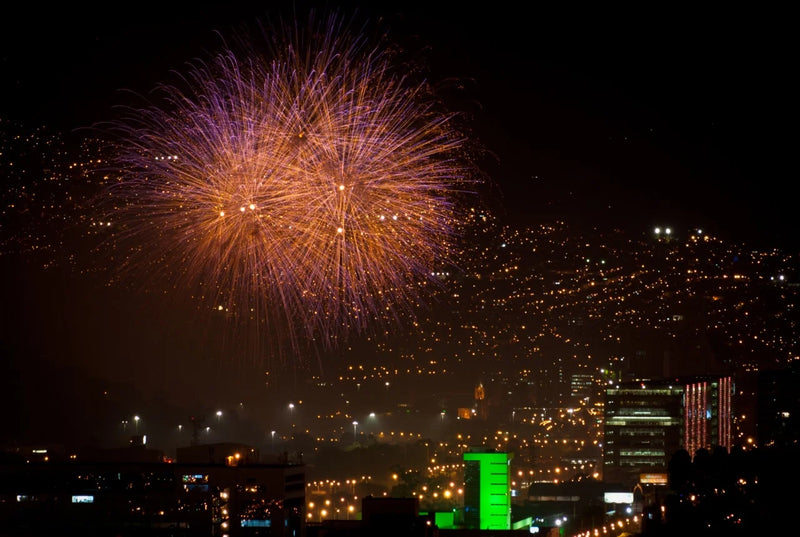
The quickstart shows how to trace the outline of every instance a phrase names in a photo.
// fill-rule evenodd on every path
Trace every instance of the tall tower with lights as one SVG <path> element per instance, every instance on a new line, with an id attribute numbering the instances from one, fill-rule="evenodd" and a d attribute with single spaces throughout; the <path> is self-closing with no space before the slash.
<path id="1" fill-rule="evenodd" d="M 464 522 L 466 527 L 470 529 L 491 530 L 511 530 L 511 498 L 510 487 L 511 479 L 510 462 L 512 458 L 512 454 L 482 447 L 478 448 L 473 447 L 463 454 L 463 459 L 465 463 L 464 476 L 465 480 L 464 497 Z"/>
<path id="2" fill-rule="evenodd" d="M 478 419 L 485 420 L 488 418 L 488 414 L 486 396 L 485 389 L 482 383 L 479 383 L 476 387 L 474 391 L 475 412 Z"/>

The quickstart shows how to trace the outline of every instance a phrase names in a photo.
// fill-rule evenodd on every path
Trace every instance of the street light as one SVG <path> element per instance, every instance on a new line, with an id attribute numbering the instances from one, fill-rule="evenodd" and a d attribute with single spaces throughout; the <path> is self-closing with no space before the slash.
<path id="1" fill-rule="evenodd" d="M 275 451 L 274 446 L 274 442 L 276 431 L 272 429 L 271 434 L 272 452 L 274 453 Z"/>
<path id="2" fill-rule="evenodd" d="M 293 403 L 289 403 L 288 407 L 290 411 L 290 419 L 292 428 L 294 428 L 294 417 L 293 419 L 295 405 Z"/>
<path id="3" fill-rule="evenodd" d="M 216 413 L 218 424 L 219 424 L 221 420 L 222 412 L 221 410 L 218 410 Z"/>
<path id="4" fill-rule="evenodd" d="M 134 418 L 135 426 L 135 430 L 138 435 L 138 426 L 140 419 L 141 418 L 137 415 L 135 415 Z"/>
<path id="5" fill-rule="evenodd" d="M 357 421 L 353 421 L 352 423 L 354 431 L 354 442 L 358 441 L 357 440 L 357 429 L 358 423 Z"/>

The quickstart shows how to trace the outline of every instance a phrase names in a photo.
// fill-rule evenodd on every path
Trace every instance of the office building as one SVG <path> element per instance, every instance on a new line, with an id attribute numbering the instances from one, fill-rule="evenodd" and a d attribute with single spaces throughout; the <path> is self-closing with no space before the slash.
<path id="1" fill-rule="evenodd" d="M 617 384 L 606 388 L 603 451 L 603 480 L 634 485 L 641 482 L 665 482 L 669 461 L 677 450 L 686 449 L 692 457 L 701 448 L 723 447 L 729 450 L 732 444 L 732 414 L 731 401 L 734 388 L 731 377 L 693 377 L 631 381 Z"/>
<path id="2" fill-rule="evenodd" d="M 140 457 L 141 449 L 131 451 L 126 462 L 119 451 L 114 451 L 113 457 L 95 457 L 91 460 L 42 461 L 38 462 L 7 461 L 0 464 L 0 527 L 15 535 L 43 535 L 86 534 L 105 536 L 140 534 L 174 536 L 207 535 L 229 536 L 284 535 L 303 537 L 305 530 L 305 470 L 303 465 L 290 463 L 262 464 L 254 460 L 254 450 L 232 444 L 209 446 L 194 446 L 184 453 L 197 460 L 186 462 L 153 462 Z"/>
<path id="3" fill-rule="evenodd" d="M 511 530 L 511 486 L 510 463 L 512 454 L 485 448 L 472 448 L 463 454 L 464 466 L 464 524 L 466 528 L 485 530 Z"/>

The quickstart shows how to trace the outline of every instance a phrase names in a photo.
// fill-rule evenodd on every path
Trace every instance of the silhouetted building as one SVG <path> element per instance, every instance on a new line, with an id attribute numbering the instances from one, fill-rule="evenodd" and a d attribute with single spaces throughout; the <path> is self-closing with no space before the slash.
<path id="1" fill-rule="evenodd" d="M 188 464 L 212 464 L 234 466 L 240 464 L 251 464 L 259 462 L 259 452 L 254 448 L 243 444 L 233 443 L 216 443 L 214 444 L 203 444 L 177 448 L 176 453 L 177 462 Z"/>
<path id="2" fill-rule="evenodd" d="M 181 536 L 210 535 L 248 536 L 261 535 L 303 536 L 305 531 L 305 470 L 301 464 L 258 464 L 226 454 L 213 463 L 120 462 L 116 451 L 111 460 L 44 462 L 29 463 L 15 462 L 0 464 L 0 526 L 11 535 L 57 535 L 88 534 L 100 536 L 141 534 Z M 195 446 L 200 452 L 204 446 Z"/>
<path id="3" fill-rule="evenodd" d="M 774 445 L 779 446 L 787 446 L 796 445 L 800 439 L 800 389 L 800 361 L 794 361 L 790 367 L 785 369 L 762 371 L 758 374 L 757 399 L 757 427 L 758 444 L 762 446 Z"/>
<path id="4" fill-rule="evenodd" d="M 308 537 L 365 537 L 378 535 L 385 536 L 410 537 L 429 537 L 435 535 L 436 528 L 431 521 L 430 517 L 421 516 L 419 509 L 419 500 L 415 498 L 374 497 L 368 496 L 362 499 L 362 513 L 361 520 L 326 520 L 318 524 L 308 524 L 307 529 Z"/>
<path id="5" fill-rule="evenodd" d="M 603 453 L 604 480 L 633 485 L 640 482 L 644 473 L 650 479 L 656 474 L 666 474 L 670 458 L 678 449 L 686 449 L 692 456 L 700 448 L 722 447 L 729 450 L 732 445 L 732 407 L 733 384 L 730 377 L 691 377 L 623 382 L 606 389 Z"/>
<path id="6" fill-rule="evenodd" d="M 524 510 L 535 515 L 541 525 L 554 527 L 560 519 L 564 524 L 568 520 L 571 528 L 580 529 L 600 526 L 610 512 L 617 516 L 624 517 L 641 511 L 641 502 L 636 506 L 634 499 L 634 493 L 624 485 L 592 480 L 586 480 L 577 482 L 540 482 L 531 484 L 528 490 Z"/>

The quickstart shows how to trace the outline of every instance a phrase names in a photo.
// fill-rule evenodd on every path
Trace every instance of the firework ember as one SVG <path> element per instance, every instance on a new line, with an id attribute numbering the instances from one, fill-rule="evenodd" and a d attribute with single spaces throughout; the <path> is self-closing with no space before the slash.
<path id="1" fill-rule="evenodd" d="M 106 193 L 117 246 L 125 244 L 125 268 L 148 271 L 218 308 L 259 323 L 295 341 L 312 339 L 328 346 L 349 333 L 360 333 L 412 317 L 438 279 L 433 272 L 453 263 L 462 213 L 456 200 L 469 189 L 471 171 L 464 158 L 466 140 L 453 125 L 454 115 L 440 111 L 427 85 L 393 74 L 390 56 L 381 48 L 371 46 L 334 16 L 318 24 L 312 22 L 308 33 L 281 30 L 265 54 L 250 48 L 243 54 L 228 47 L 208 61 L 192 64 L 177 84 L 159 86 L 157 104 L 129 108 L 113 128 L 119 153 L 119 177 Z"/>

